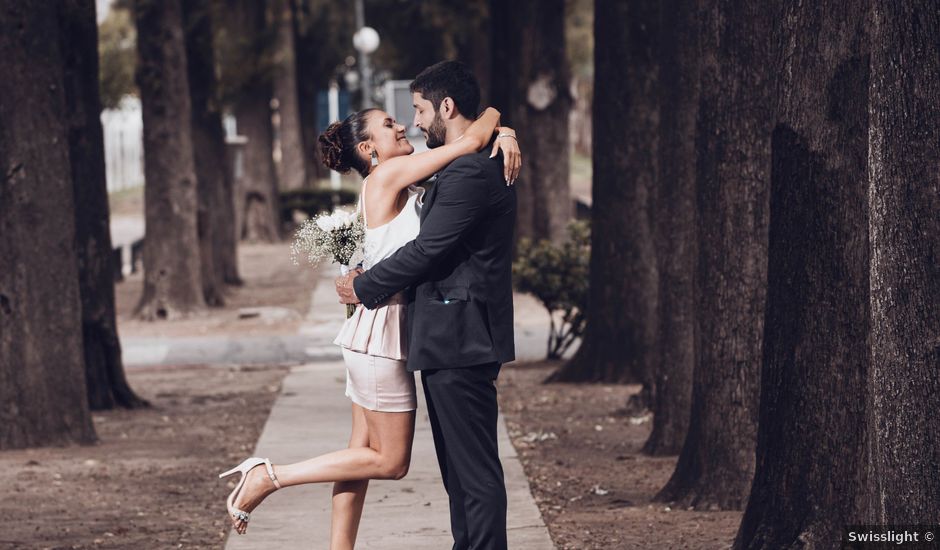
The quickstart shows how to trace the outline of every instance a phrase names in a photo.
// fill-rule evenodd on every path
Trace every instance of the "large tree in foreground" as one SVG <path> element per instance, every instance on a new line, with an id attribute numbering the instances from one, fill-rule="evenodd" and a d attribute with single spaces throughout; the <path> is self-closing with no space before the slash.
<path id="1" fill-rule="evenodd" d="M 869 168 L 871 314 L 870 439 L 870 521 L 879 524 L 935 523 L 940 516 L 940 385 L 940 170 L 940 7 L 930 0 L 874 3 L 870 93 Z"/>
<path id="2" fill-rule="evenodd" d="M 136 314 L 147 320 L 175 318 L 204 307 L 201 278 L 200 250 L 197 229 L 197 182 L 194 168 L 191 126 L 190 102 L 180 0 L 137 0 L 134 4 L 139 58 L 137 81 L 141 96 L 144 129 L 146 237 L 144 247 L 144 289 Z"/>
<path id="3" fill-rule="evenodd" d="M 105 167 L 103 133 L 100 119 L 101 105 L 99 97 L 97 31 L 94 0 L 62 0 L 59 5 L 60 42 L 63 58 L 69 153 L 75 204 L 75 239 L 81 300 L 83 345 L 89 404 L 92 410 L 146 405 L 131 389 L 125 377 L 116 323 L 113 264 Z"/>
<path id="4" fill-rule="evenodd" d="M 651 455 L 673 455 L 679 453 L 686 437 L 691 407 L 692 376 L 695 357 L 693 285 L 697 236 L 695 226 L 695 132 L 698 109 L 698 45 L 699 19 L 695 0 L 663 0 L 660 11 L 659 72 L 660 121 L 659 126 L 658 190 L 655 208 L 655 225 L 656 252 L 659 277 L 659 318 L 658 350 L 653 365 L 653 429 L 642 450 Z"/>
<path id="5" fill-rule="evenodd" d="M 695 300 L 697 358 L 693 376 L 692 414 L 688 434 L 674 472 L 658 498 L 702 509 L 737 509 L 744 506 L 754 471 L 766 277 L 769 169 L 770 165 L 768 96 L 770 47 L 766 37 L 771 27 L 771 13 L 764 5 L 744 0 L 702 0 L 701 94 L 697 133 L 697 219 L 699 247 Z"/>
<path id="6" fill-rule="evenodd" d="M 689 424 L 689 412 L 692 407 L 692 371 L 695 361 L 693 274 L 695 270 L 696 237 L 695 228 L 695 122 L 698 111 L 698 34 L 699 19 L 695 0 L 666 0 L 660 4 L 659 77 L 660 104 L 658 178 L 654 231 L 659 275 L 658 352 L 651 367 L 653 371 L 653 429 L 643 448 L 644 452 L 654 455 L 679 455 Z"/>
<path id="7" fill-rule="evenodd" d="M 775 41 L 780 70 L 778 123 L 772 135 L 768 289 L 755 478 L 736 543 L 739 549 L 829 548 L 840 539 L 844 524 L 859 523 L 859 495 L 864 486 L 865 428 L 865 398 L 868 388 L 869 352 L 867 344 L 869 312 L 867 163 L 868 155 L 868 68 L 865 1 L 845 2 L 827 1 L 789 5 L 779 17 Z"/>
<path id="8" fill-rule="evenodd" d="M 56 4 L 43 2 L 27 3 L 16 0 L 1 0 L 0 9 L 0 70 L 6 76 L 0 80 L 0 256 L 0 443 L 0 449 L 93 442 L 96 438 L 87 401 L 82 338 L 82 314 L 75 240 L 75 224 L 68 126 Z"/>
<path id="9" fill-rule="evenodd" d="M 595 11 L 595 79 L 605 85 L 596 87 L 594 102 L 593 172 L 589 315 L 583 342 L 575 357 L 549 378 L 554 381 L 588 381 L 635 382 L 647 380 L 655 354 L 657 274 L 650 215 L 657 163 L 656 141 L 658 114 L 656 53 L 658 2 L 651 0 L 624 2 L 609 0 L 597 0 Z"/>

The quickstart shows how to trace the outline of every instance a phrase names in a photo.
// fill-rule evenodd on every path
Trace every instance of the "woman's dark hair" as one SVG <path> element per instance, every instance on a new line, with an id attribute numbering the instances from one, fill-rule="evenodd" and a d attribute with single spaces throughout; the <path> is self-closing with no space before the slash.
<path id="1" fill-rule="evenodd" d="M 377 109 L 371 108 L 351 114 L 344 121 L 331 123 L 327 128 L 318 138 L 319 147 L 323 164 L 331 169 L 344 174 L 354 169 L 363 177 L 368 175 L 370 164 L 361 158 L 355 146 L 371 137 L 367 130 L 368 115 Z"/>
<path id="2" fill-rule="evenodd" d="M 429 100 L 437 112 L 444 98 L 448 97 L 452 98 L 458 111 L 466 118 L 473 119 L 478 115 L 480 103 L 480 89 L 476 78 L 471 70 L 464 64 L 458 61 L 443 61 L 428 67 L 418 74 L 409 87 L 412 93 L 420 93 L 424 99 Z"/>

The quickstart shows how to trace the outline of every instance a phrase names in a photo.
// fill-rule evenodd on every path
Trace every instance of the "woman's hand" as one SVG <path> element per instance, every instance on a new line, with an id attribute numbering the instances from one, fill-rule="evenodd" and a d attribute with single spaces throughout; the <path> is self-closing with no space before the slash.
<path id="1" fill-rule="evenodd" d="M 496 130 L 498 134 L 493 146 L 490 158 L 495 157 L 500 150 L 503 152 L 504 162 L 504 177 L 507 185 L 512 185 L 517 178 L 521 169 L 522 157 L 515 132 L 512 128 L 506 127 L 498 127 Z"/>

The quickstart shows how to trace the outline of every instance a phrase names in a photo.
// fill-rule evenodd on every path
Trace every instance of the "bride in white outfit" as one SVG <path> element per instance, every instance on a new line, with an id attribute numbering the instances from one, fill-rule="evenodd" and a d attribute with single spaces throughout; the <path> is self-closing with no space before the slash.
<path id="1" fill-rule="evenodd" d="M 330 549 L 350 549 L 354 546 L 369 479 L 402 479 L 409 469 L 414 431 L 416 402 L 414 375 L 406 370 L 405 303 L 400 293 L 373 311 L 360 305 L 345 323 L 335 342 L 342 346 L 347 369 L 346 395 L 352 400 L 352 431 L 348 448 L 292 464 L 274 465 L 267 459 L 253 457 L 219 477 L 241 473 L 241 479 L 228 498 L 227 506 L 237 533 L 246 533 L 250 512 L 268 495 L 283 487 L 309 483 L 334 482 Z M 417 236 L 419 229 L 419 210 L 424 189 L 414 186 L 435 174 L 461 155 L 475 153 L 493 142 L 493 157 L 502 149 L 507 183 L 514 181 L 522 161 L 512 129 L 498 127 L 500 113 L 490 107 L 455 141 L 416 155 L 405 135 L 405 128 L 380 109 L 369 109 L 353 114 L 341 122 L 332 123 L 318 140 L 325 165 L 344 174 L 354 169 L 364 177 L 359 205 L 366 227 L 364 250 L 366 270 Z M 435 125 L 455 111 L 451 98 L 445 98 L 435 118 Z M 437 128 L 422 128 L 433 135 Z M 492 140 L 497 130 L 500 137 Z"/>

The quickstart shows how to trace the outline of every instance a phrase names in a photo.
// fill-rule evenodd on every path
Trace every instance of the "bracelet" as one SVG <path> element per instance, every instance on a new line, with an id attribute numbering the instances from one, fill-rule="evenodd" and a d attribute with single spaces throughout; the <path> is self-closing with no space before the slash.
<path id="1" fill-rule="evenodd" d="M 516 136 L 512 134 L 504 133 L 500 134 L 498 134 L 497 138 L 509 137 L 517 141 L 518 143 L 518 140 Z"/>

